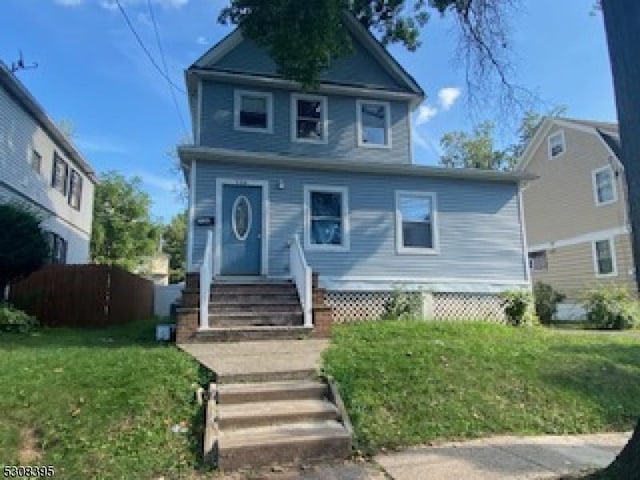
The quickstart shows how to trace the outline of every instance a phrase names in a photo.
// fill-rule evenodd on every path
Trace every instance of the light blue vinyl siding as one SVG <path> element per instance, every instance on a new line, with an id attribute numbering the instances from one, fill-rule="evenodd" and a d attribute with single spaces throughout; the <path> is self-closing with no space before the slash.
<path id="1" fill-rule="evenodd" d="M 392 149 L 374 149 L 357 146 L 356 97 L 336 96 L 328 96 L 328 143 L 324 144 L 299 143 L 291 141 L 291 93 L 283 90 L 266 90 L 233 85 L 225 83 L 204 82 L 203 87 L 201 130 L 200 142 L 202 146 L 299 156 L 318 157 L 329 156 L 335 159 L 343 158 L 348 161 L 392 163 L 410 163 L 410 141 L 407 102 L 390 101 L 392 143 Z M 234 129 L 234 88 L 264 92 L 268 91 L 273 94 L 274 121 L 272 134 L 238 131 Z"/>
<path id="2" fill-rule="evenodd" d="M 353 37 L 353 51 L 349 55 L 335 59 L 327 70 L 321 74 L 321 80 L 340 84 L 371 87 L 378 88 L 383 87 L 387 89 L 399 91 L 403 89 Z M 272 76 L 277 75 L 277 67 L 266 51 L 249 39 L 244 39 L 239 45 L 210 67 L 238 73 L 262 74 Z"/>
<path id="3" fill-rule="evenodd" d="M 350 250 L 346 252 L 306 252 L 306 257 L 312 268 L 322 276 L 340 277 L 437 278 L 486 279 L 519 282 L 526 278 L 516 184 L 357 173 L 318 171 L 277 167 L 256 167 L 226 163 L 199 161 L 197 167 L 195 217 L 215 215 L 215 179 L 220 178 L 244 180 L 267 180 L 269 184 L 269 275 L 274 276 L 288 275 L 288 242 L 292 234 L 297 233 L 303 238 L 304 184 L 343 186 L 348 188 L 350 235 Z M 395 193 L 397 189 L 436 193 L 440 253 L 436 255 L 400 255 L 396 253 Z M 197 267 L 201 261 L 207 228 L 195 226 L 194 263 Z M 281 180 L 285 188 L 278 189 Z"/>

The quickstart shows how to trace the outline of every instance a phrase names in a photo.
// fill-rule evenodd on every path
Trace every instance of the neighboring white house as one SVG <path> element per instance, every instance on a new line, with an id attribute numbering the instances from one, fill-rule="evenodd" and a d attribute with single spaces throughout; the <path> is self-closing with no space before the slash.
<path id="1" fill-rule="evenodd" d="M 4 64 L 0 61 L 0 203 L 18 202 L 36 209 L 44 217 L 42 228 L 47 231 L 52 253 L 51 258 L 52 263 L 82 264 L 89 262 L 89 249 L 93 212 L 94 188 L 97 181 L 94 171 L 76 148 L 47 115 L 44 110 L 26 88 Z"/>

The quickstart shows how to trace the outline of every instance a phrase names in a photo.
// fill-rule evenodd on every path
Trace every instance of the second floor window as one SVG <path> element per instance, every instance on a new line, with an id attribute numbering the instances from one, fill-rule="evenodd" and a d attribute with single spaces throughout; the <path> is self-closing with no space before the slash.
<path id="1" fill-rule="evenodd" d="M 390 106 L 387 102 L 357 101 L 358 146 L 371 147 L 391 147 L 390 115 Z"/>
<path id="2" fill-rule="evenodd" d="M 67 192 L 68 164 L 56 153 L 54 153 L 53 169 L 52 174 L 52 180 L 51 184 L 53 188 L 57 190 L 61 193 L 66 196 Z"/>
<path id="3" fill-rule="evenodd" d="M 82 190 L 82 178 L 80 174 L 76 171 L 72 169 L 71 173 L 69 185 L 69 197 L 68 201 L 71 206 L 76 210 L 80 210 Z"/>
<path id="4" fill-rule="evenodd" d="M 242 131 L 247 131 L 265 133 L 273 133 L 273 98 L 271 93 L 240 90 L 234 91 L 234 129 Z"/>
<path id="5" fill-rule="evenodd" d="M 327 143 L 328 136 L 327 127 L 327 97 L 294 94 L 292 96 L 292 140 L 299 142 L 322 143 Z"/>
<path id="6" fill-rule="evenodd" d="M 36 173 L 41 173 L 42 167 L 42 158 L 40 154 L 35 150 L 32 150 L 30 161 L 31 166 Z"/>
<path id="7" fill-rule="evenodd" d="M 594 194 L 596 205 L 600 206 L 612 203 L 616 201 L 616 194 L 613 170 L 609 166 L 593 171 L 593 180 Z"/>

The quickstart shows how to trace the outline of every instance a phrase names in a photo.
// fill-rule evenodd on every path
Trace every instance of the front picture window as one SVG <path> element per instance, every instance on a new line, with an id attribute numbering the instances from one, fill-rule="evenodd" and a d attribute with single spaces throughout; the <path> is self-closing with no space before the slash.
<path id="1" fill-rule="evenodd" d="M 306 223 L 305 242 L 307 248 L 330 249 L 348 249 L 347 204 L 347 192 L 345 187 L 305 187 Z"/>

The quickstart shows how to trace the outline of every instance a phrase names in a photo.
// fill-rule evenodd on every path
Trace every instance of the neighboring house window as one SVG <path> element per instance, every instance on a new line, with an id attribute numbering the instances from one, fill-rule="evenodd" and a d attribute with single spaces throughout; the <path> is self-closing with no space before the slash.
<path id="1" fill-rule="evenodd" d="M 57 190 L 61 193 L 66 196 L 67 190 L 68 164 L 56 153 L 54 153 L 53 169 L 52 176 L 52 187 Z"/>
<path id="2" fill-rule="evenodd" d="M 32 150 L 31 154 L 30 163 L 30 164 L 34 171 L 38 172 L 36 173 L 41 173 L 42 167 L 42 158 L 40 154 L 35 150 Z"/>
<path id="3" fill-rule="evenodd" d="M 292 136 L 292 140 L 298 142 L 323 143 L 327 143 L 328 136 L 327 125 L 327 101 L 326 97 L 295 94 L 292 94 L 291 98 Z"/>
<path id="4" fill-rule="evenodd" d="M 546 271 L 548 268 L 547 251 L 539 251 L 537 252 L 529 252 L 529 266 L 532 271 Z"/>
<path id="5" fill-rule="evenodd" d="M 317 186 L 305 186 L 304 190 L 305 198 L 305 248 L 310 249 L 349 250 L 348 201 L 348 191 L 346 187 Z"/>
<path id="6" fill-rule="evenodd" d="M 52 264 L 65 264 L 67 256 L 67 242 L 64 238 L 57 234 L 52 232 L 45 232 L 49 248 L 49 256 L 48 261 Z"/>
<path id="7" fill-rule="evenodd" d="M 273 133 L 273 98 L 272 93 L 239 90 L 234 90 L 234 126 L 235 130 L 265 133 Z"/>
<path id="8" fill-rule="evenodd" d="M 561 155 L 565 152 L 566 148 L 565 140 L 564 131 L 560 131 L 554 134 L 553 134 L 548 137 L 548 151 L 549 159 L 553 159 Z"/>
<path id="9" fill-rule="evenodd" d="M 613 276 L 617 275 L 614 245 L 612 239 L 604 239 L 606 240 L 594 241 L 593 246 L 594 268 L 597 276 Z"/>
<path id="10" fill-rule="evenodd" d="M 380 102 L 357 100 L 357 124 L 358 146 L 362 147 L 383 148 L 391 147 L 390 110 L 390 105 L 386 102 Z"/>
<path id="11" fill-rule="evenodd" d="M 77 171 L 73 170 L 71 172 L 69 186 L 69 197 L 68 201 L 71 206 L 76 210 L 80 210 L 82 190 L 82 177 Z"/>
<path id="12" fill-rule="evenodd" d="M 613 171 L 611 167 L 607 166 L 593 171 L 593 184 L 595 202 L 597 206 L 605 205 L 616 202 L 617 198 Z"/>
<path id="13" fill-rule="evenodd" d="M 396 191 L 396 218 L 397 248 L 399 253 L 409 253 L 426 254 L 437 253 L 436 206 L 436 197 L 434 193 Z"/>

